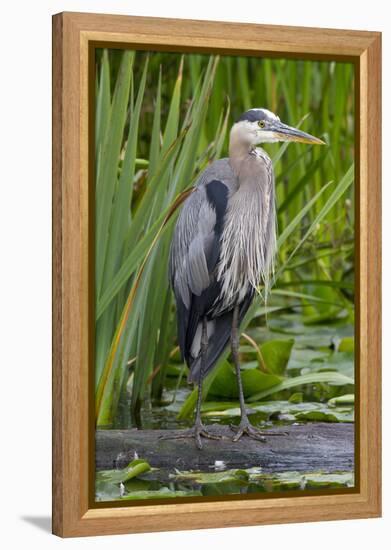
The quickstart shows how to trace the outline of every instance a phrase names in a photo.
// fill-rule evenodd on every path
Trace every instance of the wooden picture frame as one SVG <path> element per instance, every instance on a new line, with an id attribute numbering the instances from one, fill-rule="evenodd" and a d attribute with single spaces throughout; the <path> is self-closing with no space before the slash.
<path id="1" fill-rule="evenodd" d="M 53 533 L 63 537 L 269 524 L 276 523 L 376 517 L 381 513 L 380 370 L 381 292 L 380 209 L 381 187 L 381 34 L 376 32 L 304 28 L 75 13 L 62 13 L 53 16 Z M 356 73 L 356 179 L 358 192 L 356 209 L 357 221 L 357 325 L 360 344 L 355 352 L 359 371 L 356 447 L 358 455 L 358 486 L 355 492 L 336 494 L 220 501 L 217 510 L 214 502 L 169 503 L 127 507 L 94 507 L 88 498 L 92 476 L 90 459 L 93 417 L 89 403 L 91 332 L 91 285 L 89 265 L 89 236 L 92 214 L 89 198 L 89 83 L 92 48 L 103 45 L 113 47 L 121 45 L 177 51 L 217 52 L 249 55 L 262 54 L 311 59 L 334 59 L 354 62 Z"/>

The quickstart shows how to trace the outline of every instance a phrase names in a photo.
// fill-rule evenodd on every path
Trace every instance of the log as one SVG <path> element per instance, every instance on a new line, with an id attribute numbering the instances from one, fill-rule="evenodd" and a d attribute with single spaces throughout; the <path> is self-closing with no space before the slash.
<path id="1" fill-rule="evenodd" d="M 125 467 L 136 455 L 148 461 L 151 466 L 165 471 L 184 470 L 213 471 L 215 461 L 224 461 L 227 468 L 242 469 L 258 466 L 266 473 L 274 473 L 288 471 L 308 472 L 321 471 L 328 473 L 339 471 L 351 471 L 354 467 L 354 425 L 347 423 L 307 423 L 305 424 L 273 427 L 273 432 L 281 434 L 266 436 L 265 442 L 256 441 L 245 436 L 237 442 L 232 442 L 232 432 L 228 426 L 215 425 L 207 426 L 210 431 L 224 436 L 228 439 L 217 440 L 203 439 L 203 450 L 198 450 L 193 439 L 161 439 L 161 436 L 180 434 L 182 430 L 97 430 L 95 439 L 96 445 L 96 470 Z"/>

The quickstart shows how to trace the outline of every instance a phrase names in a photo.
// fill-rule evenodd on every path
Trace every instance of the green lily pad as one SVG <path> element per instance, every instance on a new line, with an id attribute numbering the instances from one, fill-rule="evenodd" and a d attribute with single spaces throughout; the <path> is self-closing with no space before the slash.
<path id="1" fill-rule="evenodd" d="M 355 398 L 354 394 L 347 394 L 341 396 L 335 397 L 331 399 L 328 401 L 328 405 L 331 407 L 347 405 L 354 405 L 355 399 Z"/>
<path id="2" fill-rule="evenodd" d="M 238 391 L 236 375 L 232 366 L 227 361 L 221 366 L 210 387 L 209 391 L 209 395 L 232 399 L 238 399 Z M 273 374 L 266 374 L 255 368 L 243 368 L 241 373 L 244 395 L 247 397 L 259 392 L 266 390 L 280 383 L 282 378 Z"/>
<path id="3" fill-rule="evenodd" d="M 314 350 L 315 349 L 305 348 L 303 349 L 294 347 L 292 350 L 290 359 L 288 365 L 287 369 L 289 373 L 293 375 L 293 371 L 297 372 L 297 374 L 300 374 L 303 368 L 311 368 L 318 362 L 326 360 L 326 358 L 330 356 L 330 351 Z"/>
<path id="4" fill-rule="evenodd" d="M 295 392 L 290 396 L 288 401 L 291 403 L 302 403 L 303 401 L 303 393 L 301 392 Z"/>
<path id="5" fill-rule="evenodd" d="M 353 472 L 341 472 L 339 473 L 333 473 L 329 474 L 317 473 L 308 474 L 305 476 L 306 480 L 306 488 L 311 489 L 328 488 L 354 487 L 354 476 Z"/>
<path id="6" fill-rule="evenodd" d="M 351 378 L 353 381 L 354 377 L 354 353 L 350 352 L 333 352 L 330 356 L 323 360 L 318 362 L 314 362 L 308 367 L 308 371 L 315 372 L 319 372 L 334 371 Z"/>
<path id="7" fill-rule="evenodd" d="M 95 483 L 95 497 L 97 501 L 107 501 L 116 500 L 120 498 L 120 491 L 119 484 L 115 484 L 102 480 L 97 477 Z"/>
<path id="8" fill-rule="evenodd" d="M 224 411 L 228 409 L 235 409 L 240 407 L 239 401 L 230 401 L 207 401 L 203 403 L 201 409 L 203 414 L 207 414 L 211 412 L 215 413 L 219 411 Z"/>
<path id="9" fill-rule="evenodd" d="M 349 352 L 353 353 L 354 351 L 354 338 L 352 337 L 346 337 L 342 338 L 339 344 L 338 349 L 339 352 Z"/>
<path id="10" fill-rule="evenodd" d="M 163 487 L 158 490 L 142 491 L 138 491 L 132 492 L 128 494 L 123 495 L 119 500 L 138 500 L 153 499 L 170 498 L 187 497 L 198 496 L 202 496 L 202 492 L 194 490 L 182 491 L 171 490 L 167 487 Z"/>
<path id="11" fill-rule="evenodd" d="M 98 472 L 96 474 L 96 480 L 99 481 L 108 482 L 114 484 L 124 483 L 124 482 L 152 469 L 146 460 L 138 459 L 134 460 L 129 464 L 125 468 L 117 470 L 109 470 Z"/>
<path id="12" fill-rule="evenodd" d="M 190 480 L 198 484 L 220 483 L 227 482 L 248 481 L 249 477 L 249 473 L 245 470 L 231 470 L 233 469 L 220 472 L 181 472 L 174 476 L 176 480 Z"/>
<path id="13" fill-rule="evenodd" d="M 290 358 L 292 348 L 294 344 L 294 339 L 284 340 L 275 339 L 264 343 L 260 347 L 260 351 L 264 362 L 268 372 L 278 375 L 282 375 L 284 374 Z"/>
<path id="14" fill-rule="evenodd" d="M 308 411 L 302 412 L 295 415 L 296 419 L 300 421 L 332 422 L 354 422 L 354 409 L 336 410 L 338 409 L 332 410 L 332 411 L 326 408 L 324 410 L 320 410 Z"/>

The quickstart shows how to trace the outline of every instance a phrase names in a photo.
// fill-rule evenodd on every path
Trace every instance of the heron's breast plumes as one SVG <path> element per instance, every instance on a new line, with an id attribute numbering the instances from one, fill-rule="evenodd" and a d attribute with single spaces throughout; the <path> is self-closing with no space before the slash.
<path id="1" fill-rule="evenodd" d="M 267 292 L 270 276 L 273 270 L 273 262 L 276 249 L 276 222 L 274 198 L 273 176 L 271 172 L 267 178 L 263 178 L 261 185 L 258 180 L 251 184 L 243 185 L 231 197 L 225 219 L 224 228 L 221 239 L 221 250 L 219 262 L 217 268 L 217 279 L 222 285 L 220 301 L 220 310 L 231 306 L 245 295 L 250 286 L 257 288 L 262 281 Z"/>

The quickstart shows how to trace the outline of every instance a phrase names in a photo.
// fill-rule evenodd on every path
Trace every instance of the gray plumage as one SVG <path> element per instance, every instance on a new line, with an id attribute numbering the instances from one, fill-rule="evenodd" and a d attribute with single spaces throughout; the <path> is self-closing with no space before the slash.
<path id="1" fill-rule="evenodd" d="M 211 369 L 229 341 L 233 307 L 237 302 L 240 307 L 240 321 L 248 308 L 260 282 L 268 283 L 276 246 L 274 184 L 272 162 L 263 150 L 252 147 L 237 147 L 240 136 L 231 135 L 230 157 L 215 161 L 202 172 L 196 183 L 195 190 L 185 202 L 176 225 L 170 253 L 170 280 L 177 301 L 179 342 L 182 354 L 190 369 L 189 380 L 196 381 L 199 373 L 201 328 L 203 315 L 207 316 L 208 349 L 204 375 Z"/>
<path id="2" fill-rule="evenodd" d="M 259 440 L 264 436 L 250 424 L 247 416 L 240 373 L 239 354 L 239 326 L 254 297 L 258 285 L 263 282 L 267 294 L 276 248 L 276 223 L 274 177 L 272 162 L 263 149 L 255 147 L 258 143 L 280 141 L 299 141 L 307 143 L 323 143 L 321 140 L 282 123 L 278 117 L 266 109 L 251 109 L 241 115 L 230 131 L 229 157 L 215 161 L 201 173 L 196 183 L 194 192 L 185 201 L 176 225 L 171 246 L 169 264 L 170 282 L 176 298 L 179 344 L 183 358 L 189 367 L 189 381 L 198 383 L 198 394 L 194 427 L 178 437 L 195 437 L 197 448 L 202 449 L 201 436 L 213 439 L 219 438 L 207 430 L 201 421 L 202 379 L 213 368 L 231 338 L 232 358 L 235 367 L 241 412 L 241 420 L 234 438 L 235 442 L 244 434 Z"/>

